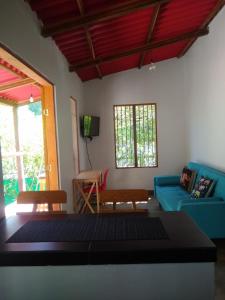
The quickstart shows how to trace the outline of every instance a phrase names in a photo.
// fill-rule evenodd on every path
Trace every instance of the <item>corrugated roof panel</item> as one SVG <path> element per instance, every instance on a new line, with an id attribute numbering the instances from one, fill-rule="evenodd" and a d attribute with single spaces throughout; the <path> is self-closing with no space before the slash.
<path id="1" fill-rule="evenodd" d="M 67 58 L 70 64 L 75 64 L 80 63 L 84 61 L 86 61 L 86 57 L 88 57 L 89 53 L 90 52 L 84 52 L 83 54 L 83 52 L 79 54 L 80 53 L 76 54 L 78 53 L 75 54 L 71 52 L 70 53 L 66 53 L 65 55 Z"/>
<path id="2" fill-rule="evenodd" d="M 72 0 L 55 0 L 47 1 L 42 0 L 40 1 L 35 1 L 32 5 L 31 1 L 31 6 L 33 10 L 37 13 L 38 17 L 46 24 L 51 25 L 55 23 L 60 23 L 69 19 L 74 19 L 75 17 L 80 15 L 76 1 Z"/>
<path id="3" fill-rule="evenodd" d="M 13 74 L 3 69 L 1 69 L 1 64 L 0 67 L 0 85 L 7 84 L 5 83 L 10 83 L 19 79 L 20 77 Z"/>
<path id="4" fill-rule="evenodd" d="M 86 35 L 84 29 L 76 31 L 71 31 L 65 35 L 61 35 L 57 36 L 54 38 L 57 45 L 62 52 L 68 60 L 70 62 L 77 63 L 86 59 L 90 58 L 91 52 L 88 43 Z"/>
<path id="5" fill-rule="evenodd" d="M 78 76 L 80 77 L 82 81 L 87 81 L 93 79 L 98 78 L 98 74 L 96 68 L 94 67 L 90 67 L 92 68 L 87 68 L 80 70 L 77 71 Z"/>
<path id="6" fill-rule="evenodd" d="M 145 57 L 144 64 L 149 64 L 152 62 L 157 62 L 162 61 L 167 59 L 176 57 L 187 44 L 187 41 L 181 41 L 168 46 L 166 46 L 156 49 L 150 51 L 146 53 Z"/>
<path id="7" fill-rule="evenodd" d="M 17 82 L 26 78 L 27 78 L 27 76 L 19 70 L 4 60 L 0 58 L 0 85 L 1 85 L 5 87 L 7 86 L 7 90 L 0 92 L 0 96 L 4 99 L 11 99 L 18 102 L 20 101 L 29 99 L 29 98 L 32 92 L 33 97 L 38 97 L 41 95 L 41 91 L 39 87 L 37 86 L 32 85 L 28 85 L 20 86 L 12 88 L 12 86 L 10 86 L 10 90 L 8 85 L 10 85 L 15 82 Z"/>
<path id="8" fill-rule="evenodd" d="M 7 62 L 1 58 L 0 59 L 0 67 L 1 65 L 7 69 L 9 69 L 9 71 L 5 70 L 7 71 L 5 72 L 9 72 L 7 73 L 12 74 L 11 76 L 15 76 L 14 75 L 17 76 L 18 74 L 18 78 L 26 78 L 27 76 L 22 72 Z M 14 73 L 13 75 L 10 71 L 10 70 Z M 9 76 L 11 75 L 7 75 Z"/>
<path id="9" fill-rule="evenodd" d="M 101 10 L 105 9 L 111 5 L 116 5 L 128 2 L 127 0 L 112 0 L 114 1 L 106 0 L 85 0 L 84 2 L 83 0 L 85 11 L 86 13 L 90 13 L 97 10 Z"/>
<path id="10" fill-rule="evenodd" d="M 34 98 L 36 98 L 41 96 L 41 91 L 39 87 L 38 86 L 30 85 L 26 85 L 28 86 L 23 86 L 10 90 L 6 92 L 0 92 L 0 97 L 11 99 L 18 102 L 19 102 L 30 99 L 31 93 Z"/>
<path id="11" fill-rule="evenodd" d="M 157 24 L 155 28 L 153 38 L 156 40 L 162 40 L 180 34 L 193 31 L 199 28 L 216 4 L 217 0 L 187 0 L 183 1 L 179 0 L 173 0 L 167 5 L 162 8 Z"/>
<path id="12" fill-rule="evenodd" d="M 30 1 L 30 4 L 33 10 L 35 10 L 37 12 L 45 10 L 54 9 L 55 11 L 55 7 L 64 5 L 71 4 L 73 0 L 47 0 L 49 1 L 43 0 L 39 0 L 35 1 Z"/>
<path id="13" fill-rule="evenodd" d="M 86 32 L 81 28 L 82 29 L 72 30 L 68 31 L 62 34 L 57 34 L 59 35 L 54 36 L 54 40 L 55 40 L 57 44 L 64 44 L 71 43 L 73 41 L 78 42 L 85 39 L 84 33 Z"/>
<path id="14" fill-rule="evenodd" d="M 101 56 L 108 55 L 118 52 L 136 47 L 145 44 L 147 37 L 148 30 L 152 15 L 152 7 L 129 15 L 111 20 L 111 21 L 99 23 L 97 26 L 93 26 L 91 30 L 90 30 L 95 50 L 97 55 Z"/>
<path id="15" fill-rule="evenodd" d="M 116 60 L 108 63 L 105 63 L 101 64 L 101 69 L 104 75 L 107 75 L 123 71 L 137 67 L 138 63 L 139 63 L 140 55 L 138 54 L 136 55 L 134 55 Z"/>
<path id="16" fill-rule="evenodd" d="M 98 58 L 120 54 L 135 48 L 140 48 L 146 44 L 148 32 L 153 18 L 156 6 L 139 9 L 136 12 L 128 13 L 119 17 L 114 17 L 104 21 L 94 21 L 85 26 L 89 33 L 89 44 L 85 30 L 82 26 L 76 29 L 70 28 L 61 33 L 52 33 L 54 40 L 71 65 L 86 61 L 93 60 L 93 55 L 89 45 L 91 40 L 95 56 Z M 199 30 L 216 7 L 219 11 L 218 0 L 172 0 L 167 3 L 162 3 L 151 38 L 151 42 L 161 41 Z M 38 1 L 31 1 L 31 6 L 37 13 L 39 17 L 47 28 L 57 24 L 72 20 L 76 20 L 82 15 L 75 0 L 40 0 Z M 140 54 L 130 56 L 130 57 L 119 58 L 111 62 L 100 63 L 101 72 L 103 76 L 138 66 L 140 62 Z M 115 5 L 121 5 L 129 3 L 136 3 L 142 0 L 80 0 L 83 7 L 83 13 L 90 16 Z M 151 57 L 156 61 L 172 58 L 178 56 L 189 41 L 183 41 L 148 52 L 145 62 L 147 64 Z M 79 70 L 78 74 L 84 80 L 88 80 L 99 77 L 99 75 L 95 67 L 93 66 Z"/>

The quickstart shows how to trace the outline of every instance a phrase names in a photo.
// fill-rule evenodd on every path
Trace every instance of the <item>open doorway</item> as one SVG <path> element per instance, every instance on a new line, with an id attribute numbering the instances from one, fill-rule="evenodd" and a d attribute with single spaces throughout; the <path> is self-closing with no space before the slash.
<path id="1" fill-rule="evenodd" d="M 23 191 L 54 190 L 59 188 L 55 121 L 54 100 L 54 92 L 53 85 L 29 66 L 9 52 L 9 51 L 0 47 L 0 139 L 2 151 L 2 161 L 3 181 L 6 215 L 11 215 L 16 213 L 16 211 L 28 211 L 32 210 L 32 206 L 21 207 L 17 206 L 15 201 L 19 191 Z"/>
<path id="2" fill-rule="evenodd" d="M 16 207 L 16 198 L 19 191 L 37 191 L 46 189 L 46 180 L 44 147 L 42 113 L 42 108 L 41 99 L 33 103 L 28 103 L 20 105 L 0 103 L 0 133 L 2 153 L 2 165 L 3 179 L 4 195 L 6 211 L 6 216 L 13 215 L 19 209 L 23 211 L 32 208 L 29 206 L 24 206 Z"/>

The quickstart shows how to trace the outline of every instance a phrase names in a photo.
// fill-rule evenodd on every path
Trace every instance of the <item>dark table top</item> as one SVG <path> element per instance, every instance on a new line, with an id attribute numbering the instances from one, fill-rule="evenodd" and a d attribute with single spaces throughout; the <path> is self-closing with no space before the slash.
<path id="1" fill-rule="evenodd" d="M 162 212 L 143 215 L 145 218 L 159 217 L 170 239 L 160 240 L 131 240 L 109 241 L 60 242 L 19 243 L 6 243 L 7 240 L 20 228 L 30 220 L 60 220 L 73 217 L 85 220 L 85 215 L 42 215 L 38 216 L 26 215 L 19 215 L 2 220 L 0 224 L 0 266 L 27 266 L 62 265 L 117 264 L 147 263 L 200 262 L 212 262 L 216 261 L 216 247 L 198 228 L 191 219 L 184 212 Z M 101 219 L 101 214 L 95 216 Z"/>

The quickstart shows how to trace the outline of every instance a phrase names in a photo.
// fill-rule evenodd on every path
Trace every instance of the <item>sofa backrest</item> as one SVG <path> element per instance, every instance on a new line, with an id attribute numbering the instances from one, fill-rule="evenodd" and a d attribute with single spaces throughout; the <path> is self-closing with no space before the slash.
<path id="1" fill-rule="evenodd" d="M 215 180 L 215 187 L 211 196 L 219 197 L 223 199 L 225 202 L 225 173 L 223 172 L 207 166 L 199 164 L 199 163 L 190 162 L 188 165 L 189 168 L 196 171 L 197 173 L 196 183 L 200 178 L 202 176 L 207 177 L 207 178 Z"/>

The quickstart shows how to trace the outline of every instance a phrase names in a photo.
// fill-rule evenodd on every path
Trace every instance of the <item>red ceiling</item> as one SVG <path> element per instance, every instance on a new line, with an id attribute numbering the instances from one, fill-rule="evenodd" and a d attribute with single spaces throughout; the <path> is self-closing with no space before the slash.
<path id="1" fill-rule="evenodd" d="M 91 51 L 86 32 L 88 32 L 96 58 L 106 57 L 143 46 L 148 42 L 158 42 L 179 36 L 186 33 L 197 31 L 208 25 L 209 22 L 219 9 L 224 5 L 224 1 L 218 0 L 172 0 L 165 3 L 161 4 L 152 35 L 150 40 L 147 40 L 148 32 L 153 18 L 156 5 L 149 7 L 102 22 L 98 22 L 88 25 L 86 28 L 70 29 L 61 33 L 51 35 L 59 48 L 68 60 L 69 65 L 74 65 L 88 61 L 93 60 L 93 55 Z M 53 26 L 69 20 L 77 20 L 81 15 L 78 4 L 80 3 L 83 7 L 83 16 L 93 14 L 104 9 L 109 9 L 112 5 L 139 2 L 144 1 L 130 0 L 113 0 L 115 1 L 104 0 L 29 0 L 31 6 L 43 23 L 44 27 Z M 80 69 L 76 69 L 77 73 L 83 81 L 88 80 L 129 69 L 138 67 L 143 52 L 101 63 L 97 65 L 93 65 Z M 178 42 L 152 50 L 148 50 L 145 54 L 143 64 L 149 64 L 151 61 L 156 62 L 175 57 L 178 57 L 193 39 L 178 41 Z"/>
<path id="2" fill-rule="evenodd" d="M 32 93 L 33 98 L 39 98 L 41 95 L 41 88 L 33 84 L 23 85 L 25 86 L 19 86 L 12 88 L 8 88 L 10 84 L 13 84 L 28 78 L 26 75 L 19 70 L 2 59 L 0 57 L 0 89 L 8 87 L 7 88 L 7 90 L 1 90 L 0 93 L 0 101 L 3 100 L 6 102 L 20 104 L 26 101 L 28 101 Z"/>

